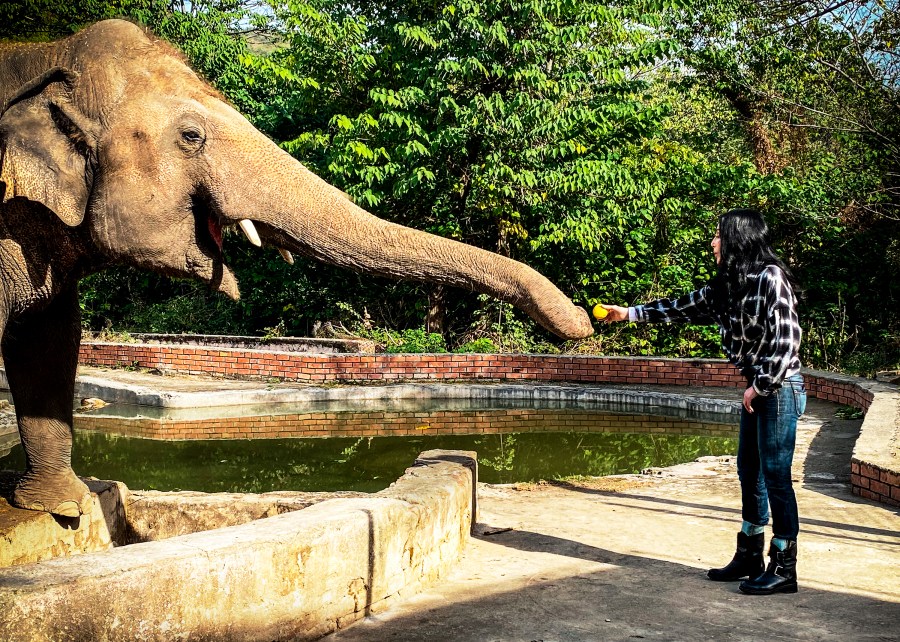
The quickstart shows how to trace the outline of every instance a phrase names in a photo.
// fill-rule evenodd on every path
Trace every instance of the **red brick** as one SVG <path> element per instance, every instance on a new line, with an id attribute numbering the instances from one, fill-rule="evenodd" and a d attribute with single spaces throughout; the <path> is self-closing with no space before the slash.
<path id="1" fill-rule="evenodd" d="M 861 475 L 875 480 L 879 479 L 878 469 L 870 464 L 865 463 L 861 463 L 860 470 Z"/>
<path id="2" fill-rule="evenodd" d="M 884 483 L 890 486 L 900 486 L 900 473 L 894 471 L 886 470 L 881 470 L 879 476 L 879 480 Z"/>
<path id="3" fill-rule="evenodd" d="M 869 486 L 870 490 L 879 494 L 886 497 L 890 497 L 890 487 L 886 484 L 879 481 L 871 480 Z"/>

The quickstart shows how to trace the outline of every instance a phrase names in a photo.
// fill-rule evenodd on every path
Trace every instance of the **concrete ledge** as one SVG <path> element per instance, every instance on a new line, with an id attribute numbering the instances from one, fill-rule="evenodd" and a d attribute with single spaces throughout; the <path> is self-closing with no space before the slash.
<path id="1" fill-rule="evenodd" d="M 900 506 L 900 412 L 900 386 L 836 373 L 808 370 L 804 372 L 811 395 L 851 406 L 865 411 L 865 417 L 851 457 L 851 491 L 856 495 L 892 506 Z"/>
<path id="2" fill-rule="evenodd" d="M 143 406 L 141 414 L 151 419 L 160 416 L 181 420 L 195 420 L 214 417 L 246 416 L 251 413 L 278 414 L 271 404 L 313 405 L 324 410 L 330 401 L 343 409 L 349 403 L 360 410 L 427 409 L 453 400 L 452 409 L 484 408 L 485 403 L 518 407 L 521 401 L 534 402 L 547 409 L 593 409 L 600 405 L 620 412 L 643 412 L 656 409 L 672 416 L 739 414 L 740 400 L 687 395 L 674 391 L 640 389 L 636 387 L 607 387 L 588 385 L 496 383 L 492 384 L 404 383 L 381 385 L 326 387 L 319 386 L 287 387 L 250 391 L 222 389 L 215 394 L 199 391 L 162 390 L 106 377 L 80 374 L 76 383 L 77 396 L 94 397 L 113 403 Z M 112 406 L 92 411 L 92 416 L 117 415 L 117 408 Z M 156 407 L 165 411 L 153 412 Z"/>
<path id="3" fill-rule="evenodd" d="M 242 493 L 207 493 L 192 491 L 130 491 L 125 494 L 123 525 L 115 529 L 116 537 L 113 543 L 120 545 L 162 540 L 188 534 L 244 524 L 252 521 L 299 510 L 333 499 L 362 498 L 371 496 L 365 493 L 349 491 L 323 492 L 305 492 L 283 491 L 256 494 Z"/>
<path id="4" fill-rule="evenodd" d="M 153 491 L 131 491 L 123 483 L 85 478 L 85 482 L 92 492 L 93 508 L 90 514 L 79 518 L 63 518 L 40 512 L 15 509 L 0 497 L 0 568 L 38 562 L 54 558 L 108 550 L 114 547 L 149 541 L 157 541 L 192 533 L 239 525 L 256 520 L 303 509 L 331 499 L 370 497 L 367 493 L 349 491 L 321 492 L 281 491 L 255 494 L 245 493 L 206 493 L 190 491 L 167 492 Z M 0 471 L 0 494 L 8 496 L 18 475 L 9 471 Z"/>
<path id="5" fill-rule="evenodd" d="M 444 575 L 459 556 L 474 522 L 475 453 L 429 450 L 391 488 L 366 498 L 328 500 L 308 508 L 231 527 L 0 570 L 0 639 L 89 641 L 104 640 L 312 640 L 383 608 L 400 595 L 410 593 Z"/>

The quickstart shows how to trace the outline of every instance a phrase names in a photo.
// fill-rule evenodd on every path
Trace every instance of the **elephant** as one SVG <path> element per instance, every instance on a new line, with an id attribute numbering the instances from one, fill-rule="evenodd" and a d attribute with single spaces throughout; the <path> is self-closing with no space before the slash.
<path id="1" fill-rule="evenodd" d="M 256 129 L 214 89 L 194 72 L 176 49 L 143 28 L 126 20 L 107 20 L 51 43 L 0 43 L 0 343 L 27 464 L 9 499 L 14 506 L 72 518 L 91 511 L 89 490 L 71 468 L 73 396 L 81 331 L 77 287 L 80 278 L 115 264 L 131 265 L 169 276 L 195 278 L 237 300 L 238 285 L 223 256 L 222 230 L 238 225 L 253 245 L 276 247 L 290 264 L 294 253 L 369 274 L 448 285 L 486 293 L 516 306 L 559 337 L 576 340 L 593 334 L 589 316 L 540 273 L 517 261 L 468 245 L 382 220 L 359 207 L 346 195 L 317 176 Z"/>

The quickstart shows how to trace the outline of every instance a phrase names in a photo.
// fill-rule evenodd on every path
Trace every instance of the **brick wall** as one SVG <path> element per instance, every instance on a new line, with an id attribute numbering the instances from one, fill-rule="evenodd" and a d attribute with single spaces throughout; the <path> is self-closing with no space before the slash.
<path id="1" fill-rule="evenodd" d="M 723 360 L 565 355 L 371 354 L 310 354 L 174 345 L 86 343 L 81 346 L 80 363 L 93 366 L 150 368 L 162 371 L 229 378 L 269 380 L 273 378 L 299 383 L 359 383 L 413 381 L 485 380 L 733 387 L 744 386 L 744 381 L 735 368 Z M 854 494 L 900 507 L 900 475 L 894 465 L 885 466 L 853 457 L 851 484 Z M 861 379 L 818 372 L 805 372 L 804 376 L 811 397 L 868 410 L 875 394 Z M 235 436 L 244 436 L 247 431 L 266 430 L 260 426 L 234 425 Z M 145 427 L 149 431 L 173 430 L 157 425 Z M 308 426 L 298 426 L 295 433 L 313 430 Z"/>
<path id="2" fill-rule="evenodd" d="M 851 485 L 854 494 L 869 499 L 894 506 L 900 506 L 900 474 L 895 470 L 889 470 L 870 463 L 860 461 L 854 458 L 851 462 Z"/>
<path id="3" fill-rule="evenodd" d="M 740 386 L 744 381 L 733 367 L 721 360 L 699 360 L 657 359 L 641 357 L 607 357 L 504 354 L 498 355 L 436 354 L 363 355 L 359 354 L 316 355 L 275 352 L 261 352 L 238 349 L 207 349 L 199 347 L 132 344 L 88 343 L 81 346 L 80 363 L 94 366 L 155 368 L 162 371 L 233 378 L 266 380 L 272 378 L 301 383 L 360 382 L 385 382 L 431 380 L 523 380 L 564 382 L 720 386 Z"/>
<path id="4" fill-rule="evenodd" d="M 889 505 L 900 506 L 900 475 L 896 460 L 892 466 L 876 464 L 854 453 L 851 462 L 851 489 L 853 494 Z M 810 396 L 857 408 L 866 411 L 870 408 L 875 396 L 873 391 L 862 385 L 862 380 L 843 376 L 813 375 L 807 374 L 805 377 Z M 883 450 L 890 450 L 890 436 L 883 443 Z M 900 407 L 893 420 L 897 424 L 900 420 Z M 882 452 L 885 456 L 890 453 Z"/>
<path id="5" fill-rule="evenodd" d="M 820 399 L 860 409 L 864 411 L 868 409 L 874 397 L 874 393 L 862 387 L 858 382 L 851 380 L 843 380 L 848 378 L 842 377 L 838 380 L 825 374 L 816 374 L 804 373 L 804 377 L 809 396 Z"/>
<path id="6" fill-rule="evenodd" d="M 554 411 L 523 409 L 410 412 L 379 411 L 371 412 L 314 412 L 310 413 L 236 417 L 183 421 L 184 420 L 138 418 L 124 420 L 120 417 L 85 414 L 75 416 L 75 429 L 119 433 L 127 421 L 129 436 L 163 440 L 334 437 L 439 435 L 501 434 L 546 431 L 548 427 L 561 432 L 684 434 L 718 437 L 737 437 L 737 426 L 717 423 L 689 421 L 667 416 L 636 415 L 589 411 Z"/>

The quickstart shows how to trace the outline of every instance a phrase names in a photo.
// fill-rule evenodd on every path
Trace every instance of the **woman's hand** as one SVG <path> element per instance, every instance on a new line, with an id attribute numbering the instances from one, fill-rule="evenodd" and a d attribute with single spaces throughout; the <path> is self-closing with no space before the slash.
<path id="1" fill-rule="evenodd" d="M 608 312 L 607 316 L 602 320 L 607 323 L 621 321 L 628 321 L 628 308 L 614 305 L 603 304 L 603 306 Z"/>
<path id="2" fill-rule="evenodd" d="M 743 397 L 743 405 L 746 410 L 750 413 L 754 413 L 754 411 L 751 404 L 754 399 L 759 396 L 755 389 L 751 386 L 744 391 Z"/>

